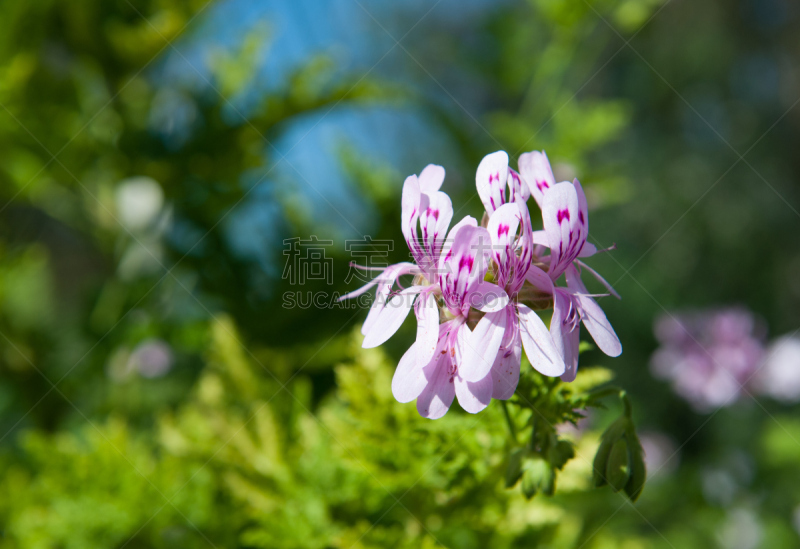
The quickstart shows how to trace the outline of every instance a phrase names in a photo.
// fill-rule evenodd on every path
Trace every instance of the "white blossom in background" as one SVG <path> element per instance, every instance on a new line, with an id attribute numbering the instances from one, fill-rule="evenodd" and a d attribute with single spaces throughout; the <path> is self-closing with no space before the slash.
<path id="1" fill-rule="evenodd" d="M 794 509 L 792 517 L 792 524 L 796 533 L 800 536 L 800 505 L 797 505 Z"/>
<path id="2" fill-rule="evenodd" d="M 165 376 L 170 370 L 173 363 L 173 355 L 170 346 L 162 340 L 156 339 L 150 339 L 142 342 L 133 349 L 128 361 L 128 370 L 138 372 L 142 377 L 149 378 L 155 378 Z"/>
<path id="3" fill-rule="evenodd" d="M 766 357 L 754 380 L 755 389 L 760 393 L 786 403 L 793 403 L 800 400 L 800 338 L 793 336 L 784 336 L 772 342 L 767 349 Z"/>
<path id="4" fill-rule="evenodd" d="M 118 273 L 123 280 L 130 281 L 142 276 L 153 275 L 163 270 L 163 258 L 164 254 L 161 238 L 170 222 L 170 211 L 165 205 L 164 193 L 158 182 L 146 176 L 135 176 L 119 182 L 115 193 L 116 217 L 121 226 L 123 235 L 127 236 L 129 241 L 118 263 Z"/>
<path id="5" fill-rule="evenodd" d="M 118 348 L 111 356 L 106 367 L 107 375 L 113 380 L 121 383 L 136 375 L 150 379 L 162 377 L 170 371 L 174 362 L 173 352 L 169 344 L 162 340 L 153 338 L 142 341 L 132 349 L 125 346 Z"/>
<path id="6" fill-rule="evenodd" d="M 118 184 L 115 194 L 115 203 L 119 222 L 127 229 L 133 232 L 137 232 L 152 226 L 161 212 L 164 204 L 164 194 L 160 185 L 154 179 L 144 176 L 137 176 L 123 180 Z"/>
<path id="7" fill-rule="evenodd" d="M 763 528 L 759 519 L 755 512 L 751 508 L 740 507 L 729 512 L 727 518 L 718 532 L 717 537 L 722 547 L 726 549 L 754 549 L 761 547 L 761 543 L 763 536 Z"/>

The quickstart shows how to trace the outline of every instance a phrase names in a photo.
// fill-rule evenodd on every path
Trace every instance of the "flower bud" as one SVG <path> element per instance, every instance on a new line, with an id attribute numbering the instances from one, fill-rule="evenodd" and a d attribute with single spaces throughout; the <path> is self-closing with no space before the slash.
<path id="1" fill-rule="evenodd" d="M 616 492 L 622 489 L 628 482 L 630 475 L 630 463 L 629 450 L 625 435 L 615 441 L 611 448 L 608 459 L 605 474 L 606 479 L 611 488 Z"/>
<path id="2" fill-rule="evenodd" d="M 639 497 L 645 482 L 646 472 L 644 461 L 644 453 L 632 422 L 628 416 L 624 415 L 617 420 L 603 433 L 600 445 L 596 454 L 593 466 L 593 479 L 595 487 L 600 487 L 609 484 L 614 491 L 623 490 L 633 502 Z"/>
<path id="3" fill-rule="evenodd" d="M 612 448 L 617 440 L 624 435 L 629 422 L 628 418 L 623 416 L 610 425 L 603 434 L 601 438 L 601 443 L 596 454 L 593 465 L 593 480 L 595 487 L 601 487 L 608 483 L 606 473 L 609 459 Z"/>
<path id="4" fill-rule="evenodd" d="M 636 501 L 641 493 L 646 479 L 646 471 L 644 459 L 644 453 L 638 438 L 634 432 L 630 442 L 630 470 L 631 468 L 630 478 L 624 489 L 629 498 L 633 501 Z"/>

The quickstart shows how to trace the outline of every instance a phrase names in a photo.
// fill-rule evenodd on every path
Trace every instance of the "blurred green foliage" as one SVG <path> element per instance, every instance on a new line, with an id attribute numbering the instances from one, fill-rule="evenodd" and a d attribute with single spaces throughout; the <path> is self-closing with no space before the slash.
<path id="1" fill-rule="evenodd" d="M 340 72 L 333 55 L 313 55 L 243 114 L 235 106 L 254 84 L 256 67 L 273 52 L 278 27 L 261 23 L 232 46 L 218 46 L 207 59 L 207 91 L 158 79 L 158 68 L 168 54 L 181 56 L 181 40 L 204 40 L 206 2 L 191 0 L 0 1 L 0 491 L 0 548 L 199 547 L 534 547 L 588 549 L 796 547 L 800 481 L 800 429 L 790 410 L 772 403 L 734 407 L 707 418 L 696 415 L 647 374 L 652 316 L 665 308 L 736 300 L 750 305 L 781 332 L 795 327 L 798 307 L 796 220 L 795 124 L 764 134 L 794 100 L 784 82 L 774 98 L 747 83 L 767 81 L 737 67 L 773 54 L 781 64 L 796 58 L 796 24 L 782 27 L 777 46 L 749 3 L 703 2 L 533 0 L 500 5 L 474 31 L 483 38 L 444 34 L 406 46 L 439 84 L 432 89 L 378 73 Z M 477 215 L 471 174 L 483 154 L 502 147 L 512 154 L 546 148 L 559 178 L 582 177 L 593 208 L 593 236 L 602 247 L 617 241 L 620 249 L 593 262 L 625 297 L 606 309 L 626 348 L 621 359 L 583 370 L 572 385 L 527 374 L 508 410 L 496 403 L 475 417 L 455 409 L 435 423 L 421 419 L 413 406 L 395 403 L 389 388 L 393 369 L 412 332 L 402 332 L 382 350 L 360 350 L 354 310 L 281 309 L 280 296 L 288 284 L 234 251 L 218 224 L 244 203 L 254 180 L 275 168 L 282 154 L 270 145 L 285 134 L 289 122 L 339 106 L 414 108 L 443 129 L 458 149 L 458 165 L 447 167 L 455 202 Z M 636 425 L 664 432 L 675 440 L 634 507 L 621 493 L 593 489 L 593 461 L 604 431 L 621 411 L 595 411 L 579 431 L 564 428 L 611 393 L 592 390 L 611 380 L 612 370 L 634 404 Z M 403 173 L 342 139 L 336 151 L 353 188 L 370 200 L 378 215 L 374 237 L 400 240 L 398 199 Z M 283 214 L 280 236 L 326 232 L 298 192 L 276 185 L 274 201 Z M 154 182 L 163 206 L 144 222 L 127 217 L 118 194 L 127 184 L 152 191 Z M 136 371 L 133 357 L 152 340 L 165 341 L 173 353 L 171 371 L 161 378 Z M 441 91 L 458 87 L 457 70 L 477 82 L 476 118 L 463 112 Z M 158 110 L 189 114 L 188 134 L 167 139 L 159 129 Z M 741 153 L 763 136 L 751 169 L 743 162 L 724 180 L 737 156 L 703 121 L 710 120 Z M 334 249 L 335 269 L 345 271 L 349 257 Z M 630 459 L 639 451 L 626 433 Z M 602 358 L 588 349 L 584 365 Z M 398 246 L 390 260 L 405 259 Z M 311 282 L 308 291 L 331 289 Z"/>
<path id="2" fill-rule="evenodd" d="M 395 402 L 390 390 L 393 366 L 382 351 L 360 349 L 358 334 L 348 335 L 343 360 L 335 367 L 338 390 L 312 412 L 312 387 L 301 377 L 288 385 L 265 374 L 262 359 L 246 353 L 230 318 L 212 321 L 206 367 L 178 408 L 158 414 L 151 430 L 137 431 L 117 413 L 98 423 L 90 420 L 74 430 L 54 433 L 30 432 L 21 439 L 22 460 L 7 467 L 2 490 L 19 495 L 2 507 L 0 516 L 10 541 L 24 547 L 104 547 L 121 545 L 201 547 L 209 543 L 250 547 L 421 546 L 500 547 L 536 540 L 578 539 L 564 532 L 564 524 L 572 526 L 581 519 L 566 506 L 536 500 L 528 504 L 504 486 L 505 453 L 511 444 L 498 406 L 480 415 L 452 414 L 435 423 L 420 417 L 414 408 Z M 582 440 L 577 447 L 579 458 L 561 473 L 559 493 L 567 498 L 588 488 L 593 440 Z M 592 386 L 593 369 L 586 369 L 576 383 Z"/>

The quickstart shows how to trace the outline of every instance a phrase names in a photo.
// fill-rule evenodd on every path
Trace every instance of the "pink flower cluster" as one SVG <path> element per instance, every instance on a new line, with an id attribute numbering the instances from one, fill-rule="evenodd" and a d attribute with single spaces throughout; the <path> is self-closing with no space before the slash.
<path id="1" fill-rule="evenodd" d="M 580 323 L 584 325 L 604 353 L 618 357 L 622 347 L 608 320 L 581 280 L 581 270 L 586 270 L 617 295 L 604 279 L 580 260 L 598 252 L 588 240 L 588 207 L 579 181 L 556 183 L 545 152 L 534 151 L 519 156 L 519 172 L 510 167 L 508 155 L 502 150 L 485 156 L 476 171 L 476 187 L 486 210 L 483 224 L 468 215 L 450 228 L 454 210 L 449 196 L 440 190 L 446 174 L 441 166 L 432 165 L 405 180 L 402 195 L 402 230 L 413 261 L 389 266 L 367 285 L 342 298 L 356 297 L 376 285 L 376 299 L 362 327 L 365 349 L 380 345 L 397 331 L 413 307 L 417 321 L 417 339 L 401 359 L 392 382 L 393 395 L 400 402 L 416 401 L 419 414 L 432 420 L 444 416 L 455 397 L 467 412 L 478 413 L 494 399 L 509 399 L 518 384 L 523 348 L 532 366 L 542 374 L 572 381 L 577 372 Z M 542 230 L 534 230 L 527 203 L 531 195 L 542 212 Z M 549 328 L 535 311 L 553 308 Z M 414 277 L 410 285 L 401 285 L 400 276 Z M 557 285 L 563 274 L 565 285 Z"/>
<path id="2" fill-rule="evenodd" d="M 800 340 L 795 333 L 766 342 L 766 326 L 750 311 L 742 307 L 731 307 L 662 315 L 655 323 L 655 334 L 661 345 L 651 358 L 651 370 L 656 377 L 670 381 L 676 393 L 685 399 L 699 412 L 710 412 L 720 407 L 732 405 L 745 394 L 763 395 L 788 404 L 800 401 Z"/>
<path id="3" fill-rule="evenodd" d="M 698 412 L 705 412 L 734 403 L 753 378 L 764 356 L 764 330 L 751 312 L 741 307 L 664 315 L 656 320 L 654 332 L 661 345 L 651 359 L 651 370 L 656 377 L 671 381 L 675 392 L 687 400 Z"/>

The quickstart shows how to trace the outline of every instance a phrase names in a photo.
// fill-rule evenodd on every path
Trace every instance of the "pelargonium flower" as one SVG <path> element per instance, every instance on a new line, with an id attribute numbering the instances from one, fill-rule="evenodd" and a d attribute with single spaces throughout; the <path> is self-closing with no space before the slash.
<path id="1" fill-rule="evenodd" d="M 518 162 L 521 175 L 530 190 L 531 194 L 541 209 L 543 197 L 545 192 L 556 185 L 555 178 L 545 151 L 532 151 L 530 152 L 521 154 Z"/>
<path id="2" fill-rule="evenodd" d="M 495 210 L 507 203 L 515 203 L 520 197 L 523 203 L 527 201 L 530 195 L 530 189 L 519 173 L 509 167 L 509 159 L 507 153 L 501 150 L 485 156 L 480 163 L 476 172 L 476 186 L 480 197 L 489 216 L 493 214 Z"/>
<path id="3" fill-rule="evenodd" d="M 440 257 L 437 291 L 430 292 L 422 307 L 423 317 L 418 326 L 417 340 L 400 360 L 392 381 L 392 393 L 399 402 L 409 402 L 416 399 L 418 412 L 424 417 L 435 419 L 442 417 L 448 410 L 455 396 L 466 411 L 476 413 L 484 409 L 492 399 L 493 381 L 490 371 L 503 339 L 506 323 L 507 293 L 497 285 L 484 280 L 488 265 L 491 239 L 486 229 L 478 226 L 474 218 L 466 217 L 451 230 Z M 429 303 L 436 296 L 442 300 L 444 321 L 441 325 L 430 320 L 437 308 Z M 471 307 L 487 313 L 471 332 L 467 323 Z M 435 342 L 431 359 L 423 363 L 419 358 L 427 355 L 427 349 Z"/>
<path id="4" fill-rule="evenodd" d="M 499 286 L 505 289 L 510 298 L 505 310 L 507 317 L 503 342 L 492 369 L 494 383 L 493 398 L 508 399 L 513 395 L 520 375 L 521 350 L 523 346 L 532 366 L 542 374 L 550 376 L 559 376 L 565 372 L 565 363 L 550 333 L 538 314 L 525 304 L 519 302 L 519 294 L 530 270 L 537 270 L 546 278 L 545 274 L 532 263 L 533 239 L 529 212 L 520 195 L 515 202 L 506 203 L 495 210 L 489 219 L 487 228 L 492 240 L 492 253 L 496 265 L 495 280 Z"/>
<path id="5" fill-rule="evenodd" d="M 402 403 L 416 399 L 419 414 L 432 419 L 444 416 L 456 396 L 464 410 L 475 414 L 486 407 L 492 398 L 508 399 L 516 389 L 523 347 L 533 367 L 544 374 L 573 380 L 577 369 L 578 329 L 581 319 L 601 349 L 613 357 L 622 351 L 618 340 L 606 318 L 580 280 L 580 269 L 587 269 L 617 295 L 599 275 L 577 259 L 595 254 L 596 248 L 587 242 L 588 226 L 586 199 L 578 182 L 556 184 L 545 153 L 532 152 L 520 158 L 521 175 L 508 166 L 508 155 L 502 151 L 485 156 L 476 173 L 476 186 L 487 213 L 482 228 L 471 216 L 463 219 L 446 234 L 454 212 L 449 197 L 439 190 L 446 174 L 441 166 L 429 165 L 417 176 L 409 176 L 404 183 L 402 201 L 402 230 L 414 261 L 385 267 L 373 281 L 341 299 L 357 296 L 376 286 L 376 299 L 362 327 L 365 348 L 379 346 L 395 333 L 414 306 L 418 336 L 399 363 L 392 382 L 393 396 Z M 533 231 L 526 202 L 532 194 L 542 208 L 544 231 Z M 528 304 L 540 300 L 554 305 L 554 315 L 549 329 Z M 404 287 L 398 279 L 406 274 L 414 277 L 411 287 Z M 566 288 L 554 286 L 562 274 L 566 276 Z M 492 261 L 495 265 L 487 280 L 487 271 Z"/>
<path id="6" fill-rule="evenodd" d="M 566 370 L 562 377 L 566 381 L 573 381 L 577 373 L 579 338 L 579 326 L 582 321 L 602 352 L 616 358 L 622 351 L 620 342 L 604 313 L 582 282 L 580 269 L 584 268 L 601 281 L 613 295 L 618 296 L 611 286 L 598 274 L 577 259 L 588 257 L 598 252 L 596 247 L 587 241 L 588 231 L 588 208 L 585 195 L 579 182 L 576 178 L 573 183 L 563 182 L 542 187 L 541 204 L 544 230 L 533 232 L 533 242 L 550 249 L 550 255 L 540 259 L 547 267 L 546 276 L 542 269 L 529 269 L 526 279 L 538 290 L 553 297 L 553 313 L 550 325 L 550 332 L 565 362 Z M 566 288 L 555 286 L 556 281 L 565 274 Z"/>
<path id="7" fill-rule="evenodd" d="M 451 200 L 446 193 L 439 191 L 446 175 L 443 167 L 430 164 L 418 175 L 410 175 L 404 182 L 402 197 L 402 230 L 415 263 L 405 262 L 389 266 L 363 287 L 340 298 L 342 300 L 358 296 L 377 284 L 376 297 L 361 330 L 365 337 L 362 347 L 367 348 L 377 347 L 390 338 L 399 328 L 407 317 L 412 305 L 417 304 L 416 313 L 420 325 L 430 325 L 436 302 L 432 297 L 437 287 L 437 266 L 444 241 L 453 213 Z M 395 291 L 393 289 L 399 278 L 405 275 L 415 275 L 415 282 L 413 286 Z M 435 346 L 420 346 L 420 360 L 426 364 L 435 351 Z M 417 231 L 418 225 L 421 231 L 421 238 Z M 438 325 L 438 311 L 435 318 Z"/>

